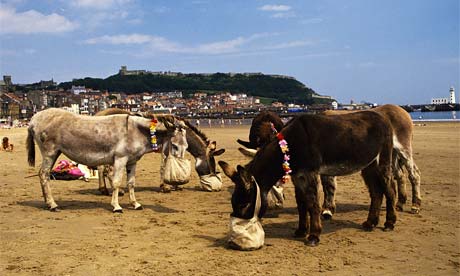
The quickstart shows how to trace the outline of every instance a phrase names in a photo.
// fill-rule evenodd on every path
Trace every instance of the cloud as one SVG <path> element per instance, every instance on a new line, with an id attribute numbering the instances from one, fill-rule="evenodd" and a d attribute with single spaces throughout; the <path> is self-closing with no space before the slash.
<path id="1" fill-rule="evenodd" d="M 115 6 L 121 6 L 130 2 L 132 1 L 130 0 L 72 0 L 70 3 L 72 6 L 80 8 L 93 9 L 109 9 L 114 7 Z"/>
<path id="2" fill-rule="evenodd" d="M 323 19 L 321 18 L 308 18 L 310 19 L 305 19 L 300 21 L 301 24 L 317 24 L 323 22 Z"/>
<path id="3" fill-rule="evenodd" d="M 4 7 L 0 6 L 0 25 L 2 26 L 0 29 L 0 34 L 22 34 L 45 33 L 60 33 L 72 31 L 78 28 L 78 24 L 67 19 L 59 14 L 53 13 L 48 16 L 34 10 L 30 10 L 25 12 L 19 13 L 13 8 Z"/>
<path id="4" fill-rule="evenodd" d="M 288 11 L 292 9 L 292 7 L 287 5 L 265 5 L 260 7 L 259 6 L 259 10 L 273 12 L 284 12 Z"/>
<path id="5" fill-rule="evenodd" d="M 99 37 L 88 39 L 83 42 L 86 44 L 111 44 L 115 45 L 128 44 L 144 44 L 155 39 L 156 37 L 148 35 L 138 34 L 132 34 L 128 35 L 118 35 L 112 36 L 106 35 Z"/>
<path id="6" fill-rule="evenodd" d="M 291 18 L 296 17 L 295 13 L 291 12 L 287 12 L 289 13 L 276 13 L 270 16 L 273 18 L 280 18 L 282 19 L 287 18 Z"/>
<path id="7" fill-rule="evenodd" d="M 265 47 L 265 49 L 275 50 L 280 49 L 292 48 L 297 47 L 310 46 L 315 44 L 314 42 L 306 40 L 299 40 L 295 41 L 287 42 L 275 45 Z"/>
<path id="8" fill-rule="evenodd" d="M 36 49 L 28 48 L 26 49 L 13 49 L 15 50 L 7 49 L 0 49 L 0 56 L 5 57 L 16 57 L 28 55 L 33 55 L 38 52 L 37 51 Z"/>
<path id="9" fill-rule="evenodd" d="M 183 45 L 177 42 L 171 41 L 163 37 L 143 34 L 129 34 L 115 35 L 111 36 L 107 35 L 93 38 L 83 41 L 84 44 L 99 44 L 122 45 L 129 45 L 140 44 L 145 45 L 148 51 L 155 52 L 183 53 L 200 54 L 219 54 L 234 53 L 240 51 L 242 46 L 250 43 L 255 40 L 276 34 L 266 33 L 261 33 L 259 34 L 255 34 L 248 37 L 238 37 L 234 39 L 223 41 L 219 41 L 199 44 L 194 46 Z"/>

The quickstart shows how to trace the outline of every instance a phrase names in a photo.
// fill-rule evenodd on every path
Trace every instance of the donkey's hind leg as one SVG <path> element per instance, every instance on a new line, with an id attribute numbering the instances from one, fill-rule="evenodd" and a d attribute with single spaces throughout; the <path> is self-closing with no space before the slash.
<path id="1" fill-rule="evenodd" d="M 136 164 L 132 164 L 134 165 L 128 165 L 126 169 L 127 171 L 127 184 L 129 191 L 129 196 L 130 202 L 133 206 L 135 210 L 141 210 L 143 209 L 142 205 L 137 202 L 135 196 L 134 190 L 135 184 L 135 180 Z"/>
<path id="2" fill-rule="evenodd" d="M 102 195 L 110 195 L 109 190 L 107 189 L 106 180 L 105 182 L 106 174 L 106 166 L 108 165 L 102 165 L 97 167 L 98 173 L 99 190 Z"/>
<path id="3" fill-rule="evenodd" d="M 414 161 L 413 162 L 412 150 L 402 150 L 398 152 L 398 156 L 400 159 L 400 164 L 405 167 L 408 173 L 408 177 L 411 183 L 412 189 L 412 202 L 411 213 L 419 213 L 421 204 L 421 194 L 420 187 L 421 181 L 420 172 Z"/>
<path id="4" fill-rule="evenodd" d="M 324 197 L 322 209 L 322 217 L 326 220 L 331 219 L 334 213 L 336 208 L 335 201 L 336 181 L 336 177 L 332 176 L 321 175 L 321 181 L 323 188 Z"/>
<path id="5" fill-rule="evenodd" d="M 405 178 L 405 174 L 403 170 L 404 163 L 402 159 L 397 152 L 398 151 L 394 151 L 393 154 L 393 168 L 392 168 L 395 181 L 397 182 L 398 200 L 396 207 L 397 211 L 403 211 L 403 208 L 407 200 L 406 185 Z"/>
<path id="6" fill-rule="evenodd" d="M 420 186 L 421 182 L 420 171 L 412 159 L 411 159 L 409 164 L 407 168 L 410 182 L 411 182 L 412 188 L 412 203 L 411 212 L 415 214 L 419 213 L 420 212 L 421 202 L 422 201 L 421 197 L 421 193 Z"/>
<path id="7" fill-rule="evenodd" d="M 41 166 L 39 171 L 39 175 L 43 196 L 49 210 L 54 212 L 59 211 L 58 206 L 54 200 L 49 182 L 50 178 L 50 172 L 60 153 L 61 152 L 49 153 L 45 155 L 42 150 L 43 157 Z"/>

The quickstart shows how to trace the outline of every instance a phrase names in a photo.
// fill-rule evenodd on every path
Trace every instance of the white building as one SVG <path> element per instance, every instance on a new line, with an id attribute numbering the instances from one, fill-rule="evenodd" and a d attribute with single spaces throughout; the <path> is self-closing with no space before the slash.
<path id="1" fill-rule="evenodd" d="M 455 91 L 453 87 L 451 87 L 449 93 L 450 91 L 450 93 L 449 97 L 439 98 L 432 98 L 431 100 L 431 104 L 437 105 L 442 104 L 456 104 Z"/>
<path id="2" fill-rule="evenodd" d="M 73 94 L 77 95 L 81 93 L 86 93 L 86 89 L 85 86 L 72 86 L 70 90 Z"/>
<path id="3" fill-rule="evenodd" d="M 450 99 L 449 103 L 454 104 L 456 103 L 456 100 L 454 87 L 451 87 L 450 90 Z"/>

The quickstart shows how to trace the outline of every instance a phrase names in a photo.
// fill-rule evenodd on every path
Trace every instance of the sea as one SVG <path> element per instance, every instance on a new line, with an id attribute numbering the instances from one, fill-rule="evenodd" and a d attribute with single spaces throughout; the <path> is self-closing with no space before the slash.
<path id="1" fill-rule="evenodd" d="M 413 121 L 459 121 L 460 123 L 460 112 L 454 111 L 445 111 L 427 112 L 415 111 L 409 113 Z"/>
<path id="2" fill-rule="evenodd" d="M 460 122 L 460 112 L 452 111 L 423 112 L 419 111 L 409 113 L 411 117 L 414 122 L 428 121 L 453 122 Z M 192 124 L 194 124 L 199 127 L 221 127 L 228 126 L 247 125 L 251 125 L 252 121 L 252 118 L 230 119 L 203 119 L 191 119 Z M 289 117 L 287 118 L 282 118 L 285 122 L 290 119 Z"/>

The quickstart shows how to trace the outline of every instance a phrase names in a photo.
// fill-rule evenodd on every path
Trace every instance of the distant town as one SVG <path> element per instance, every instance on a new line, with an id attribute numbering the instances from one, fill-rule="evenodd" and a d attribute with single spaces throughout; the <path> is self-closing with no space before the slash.
<path id="1" fill-rule="evenodd" d="M 19 85 L 14 84 L 11 76 L 3 76 L 3 80 L 0 80 L 0 123 L 7 124 L 26 122 L 38 111 L 53 107 L 61 108 L 77 114 L 91 115 L 108 108 L 114 107 L 134 112 L 170 113 L 186 118 L 192 118 L 196 119 L 203 118 L 215 119 L 232 118 L 249 118 L 263 110 L 273 111 L 283 116 L 291 116 L 295 113 L 317 112 L 329 109 L 361 110 L 375 107 L 373 103 L 358 103 L 340 104 L 333 100 L 330 104 L 302 105 L 290 103 L 273 102 L 269 104 L 263 104 L 259 98 L 243 93 L 232 93 L 228 91 L 223 91 L 211 94 L 198 90 L 190 97 L 184 97 L 182 91 L 177 90 L 157 92 L 146 92 L 132 95 L 121 92 L 112 92 L 96 90 L 83 86 L 73 86 L 69 89 L 58 88 L 57 83 L 52 80 L 39 82 L 32 85 L 28 85 L 28 89 L 16 89 Z M 409 106 L 402 106 L 409 111 L 419 110 L 424 111 L 447 110 L 458 110 L 459 106 L 456 102 L 454 87 L 449 90 L 449 97 L 432 99 L 431 105 Z M 118 73 L 122 75 L 158 74 L 167 75 L 176 75 L 182 73 L 178 72 L 161 71 L 155 72 L 141 70 L 129 70 L 123 65 Z M 278 75 L 270 75 L 277 78 L 293 78 L 288 76 Z M 252 75 L 261 73 L 241 73 Z M 315 96 L 329 98 L 331 96 Z"/>

